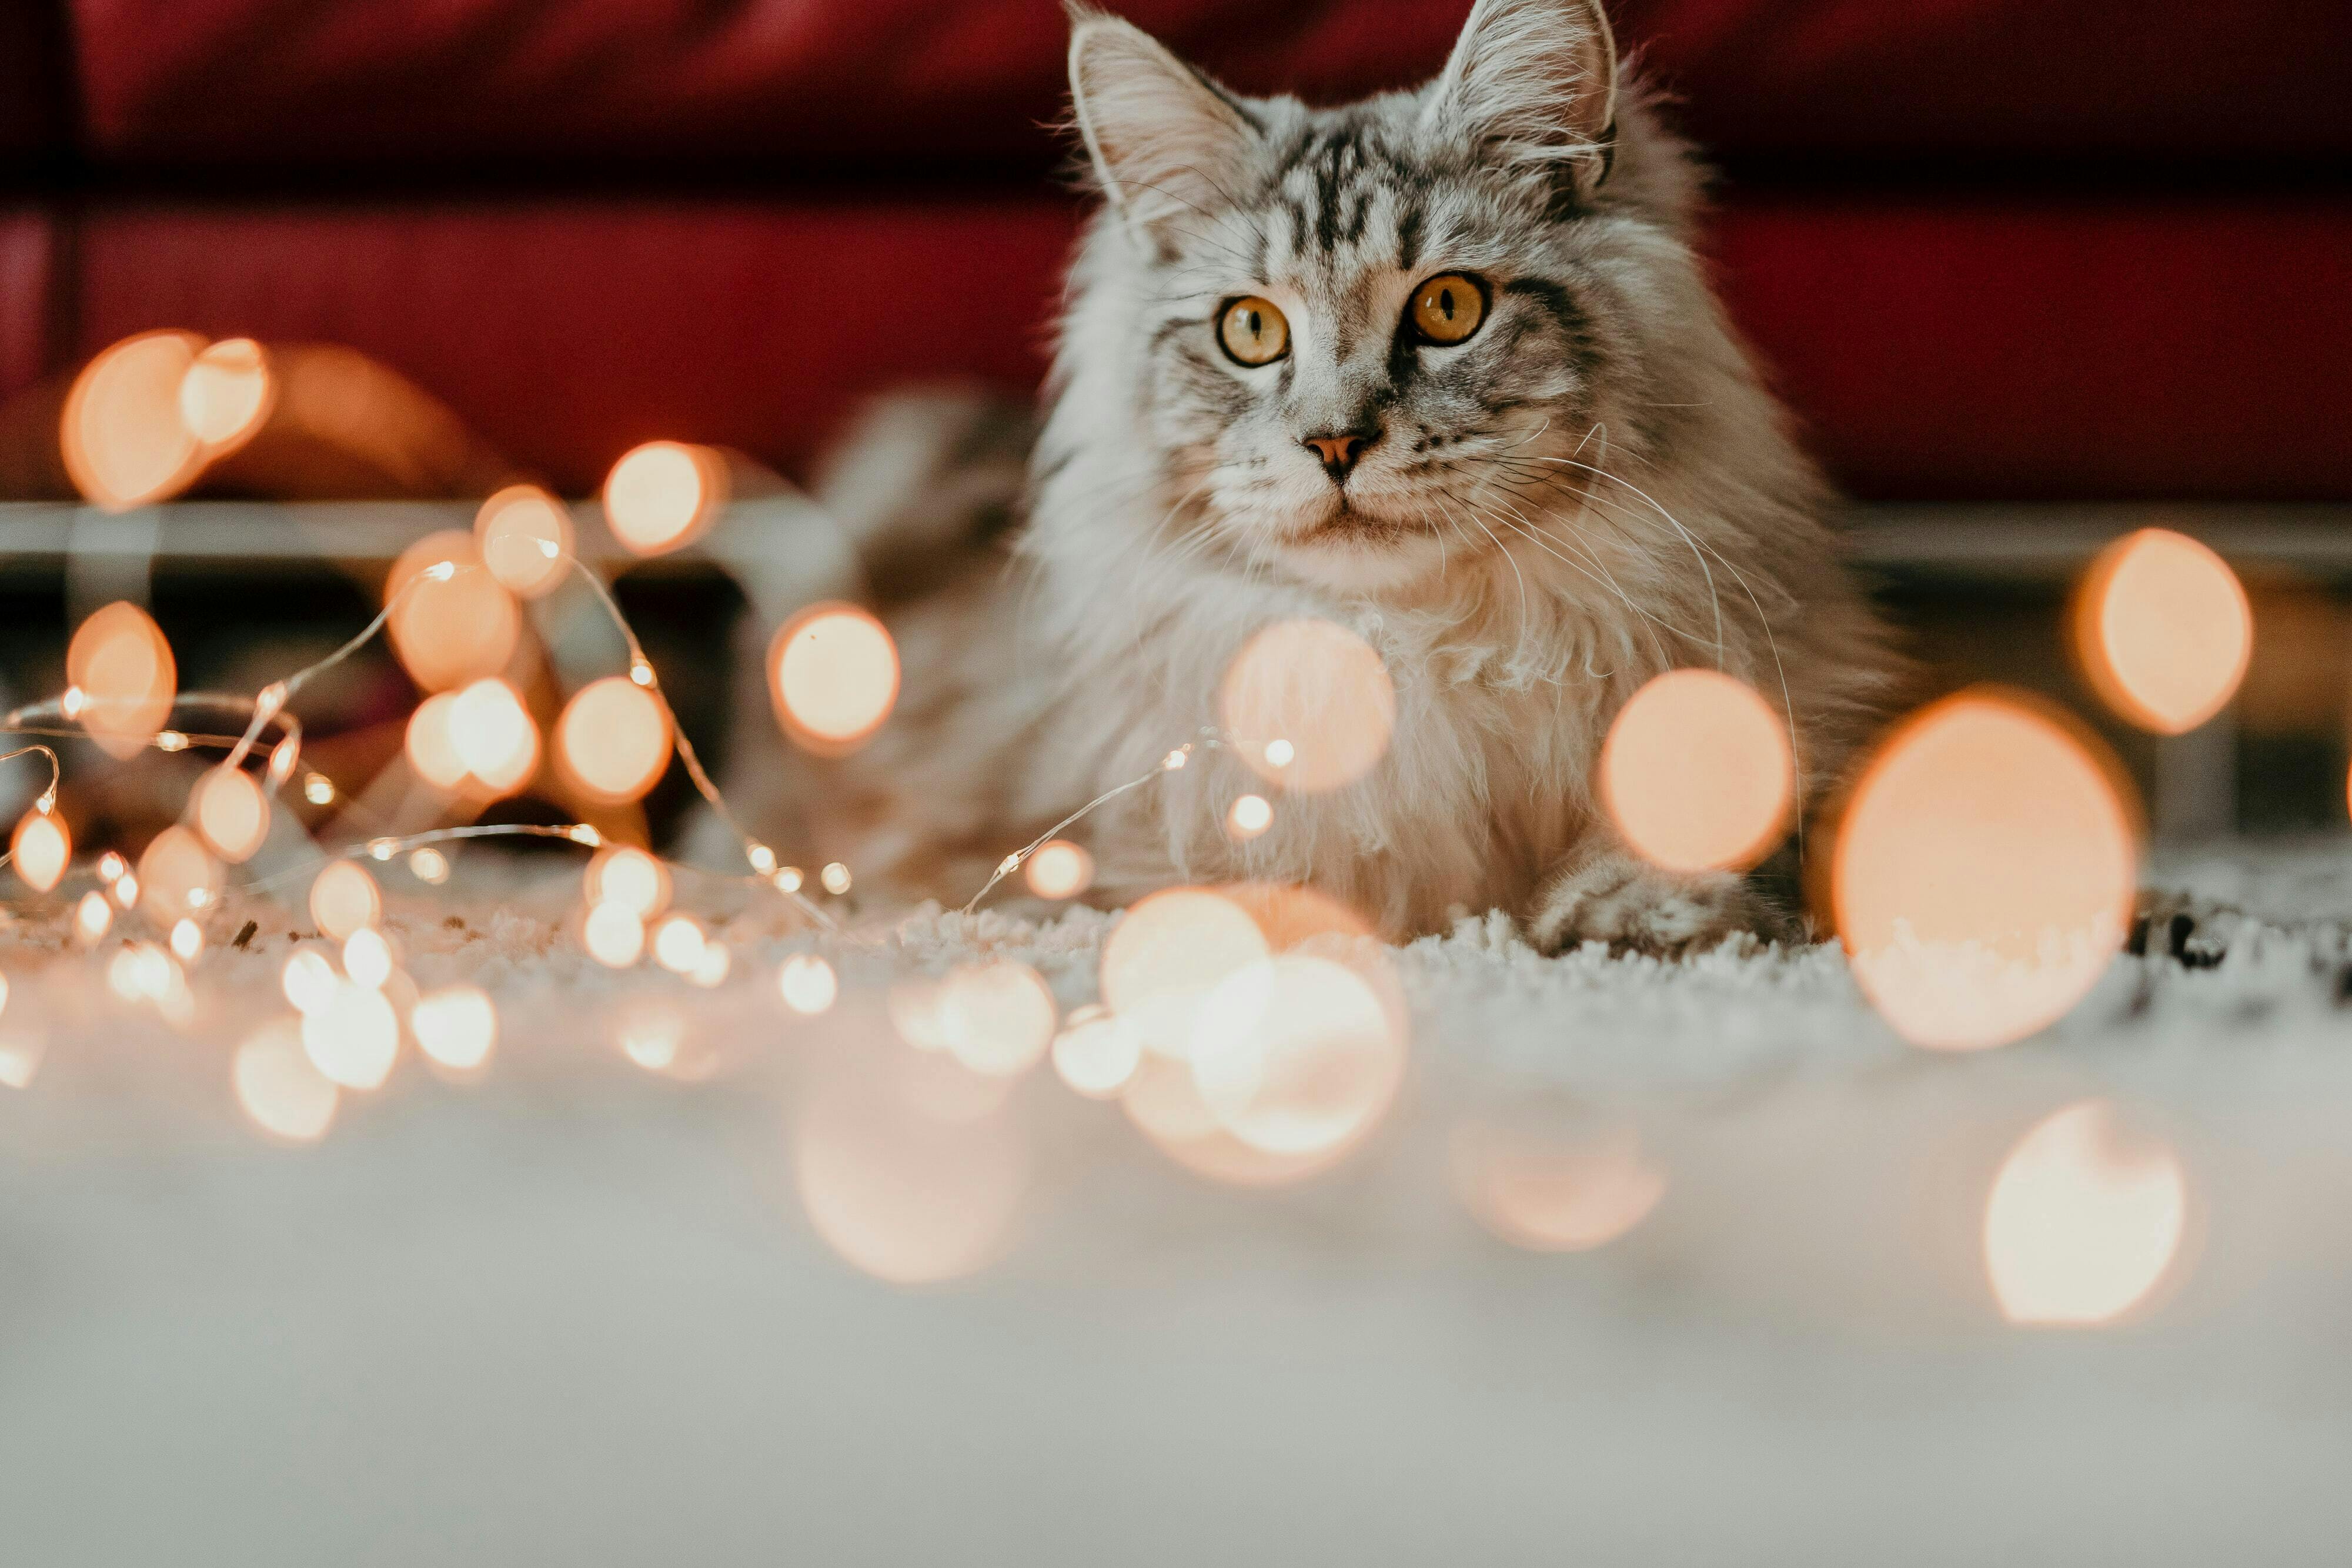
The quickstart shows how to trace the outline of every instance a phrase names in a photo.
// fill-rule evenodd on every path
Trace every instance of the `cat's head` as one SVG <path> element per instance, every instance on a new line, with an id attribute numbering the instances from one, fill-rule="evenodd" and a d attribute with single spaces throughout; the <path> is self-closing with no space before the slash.
<path id="1" fill-rule="evenodd" d="M 1622 88 L 1611 29 L 1594 0 L 1477 0 L 1445 68 L 1425 87 L 1328 110 L 1230 93 L 1123 20 L 1076 11 L 1069 62 L 1077 125 L 1106 206 L 1079 287 L 1117 298 L 1078 301 L 1065 356 L 1116 355 L 1139 385 L 1139 434 L 1186 515 L 1233 556 L 1327 587 L 1377 591 L 1410 585 L 1468 549 L 1498 549 L 1597 455 L 1596 428 L 1659 390 L 1654 364 L 1680 309 L 1713 319 L 1681 235 L 1693 182 L 1681 151 Z"/>

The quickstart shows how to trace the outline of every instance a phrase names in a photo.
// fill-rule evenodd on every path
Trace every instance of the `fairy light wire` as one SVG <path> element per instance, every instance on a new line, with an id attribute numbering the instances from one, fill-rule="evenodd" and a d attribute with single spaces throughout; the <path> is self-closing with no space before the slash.
<path id="1" fill-rule="evenodd" d="M 573 572 L 588 586 L 625 643 L 630 662 L 630 677 L 659 700 L 668 717 L 673 747 L 696 791 L 738 841 L 751 863 L 760 864 L 754 851 L 767 846 L 743 827 L 704 767 L 667 697 L 657 671 L 605 580 L 575 554 L 572 562 Z M 824 908 L 795 887 L 787 889 L 770 882 L 787 900 L 828 931 L 839 932 L 839 923 Z"/>
<path id="2" fill-rule="evenodd" d="M 1171 752 L 1150 772 L 1108 789 L 1045 831 L 1021 850 L 1003 858 L 988 881 L 963 907 L 961 914 L 971 916 L 990 893 L 1062 832 L 1112 800 L 1151 783 L 1182 768 L 1194 747 L 1189 742 Z M 1213 749 L 1217 743 L 1213 739 L 1202 744 Z"/>
<path id="3" fill-rule="evenodd" d="M 0 764 L 38 754 L 47 760 L 50 777 L 47 787 L 35 798 L 32 810 L 43 816 L 47 816 L 54 809 L 61 780 L 61 767 L 58 753 L 47 745 L 35 744 L 0 755 Z M 15 858 L 16 852 L 13 844 L 0 853 L 0 867 L 6 867 Z"/>
<path id="4" fill-rule="evenodd" d="M 238 768 L 273 722 L 279 727 L 278 745 L 301 743 L 303 728 L 288 706 L 308 683 L 361 652 L 383 632 L 403 601 L 424 582 L 449 582 L 461 571 L 485 570 L 481 566 L 445 559 L 430 565 L 397 588 L 363 628 L 325 656 L 250 695 L 204 692 L 176 693 L 173 706 L 250 714 L 245 731 L 236 737 L 160 729 L 144 744 L 165 751 L 226 747 L 228 754 L 219 767 Z M 569 561 L 573 573 L 585 584 L 626 646 L 630 679 L 657 698 L 669 717 L 673 747 L 698 796 L 738 841 L 756 874 L 708 873 L 722 881 L 757 883 L 780 894 L 814 924 L 837 935 L 843 927 L 829 910 L 773 874 L 774 852 L 739 821 L 677 720 L 656 670 L 608 583 L 575 553 Z M 335 850 L 319 849 L 309 861 L 237 883 L 238 891 L 260 892 L 338 861 L 386 860 L 434 844 L 498 838 L 562 840 L 593 849 L 604 847 L 604 836 L 589 823 L 565 824 L 469 824 L 356 841 Z M 1110 802 L 1184 767 L 1197 745 L 1216 750 L 1220 742 L 1213 733 L 1199 743 L 1188 742 L 1169 752 L 1151 770 L 1101 793 L 1003 861 L 961 911 L 968 916 L 1007 878 L 1055 838 Z M 60 738 L 79 737 L 85 729 L 35 727 L 36 720 L 69 720 L 63 698 L 51 698 L 14 711 L 0 719 L 0 733 L 36 734 Z M 54 804 L 62 777 L 58 754 L 47 746 L 32 746 L 0 757 L 0 762 L 38 752 L 49 760 L 52 779 L 37 803 L 44 813 Z M 268 778 L 273 795 L 291 785 L 291 768 L 286 778 Z"/>

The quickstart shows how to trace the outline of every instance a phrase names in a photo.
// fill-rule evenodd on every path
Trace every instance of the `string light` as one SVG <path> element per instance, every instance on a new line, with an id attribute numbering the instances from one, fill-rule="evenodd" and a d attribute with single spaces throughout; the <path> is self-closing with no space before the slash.
<path id="1" fill-rule="evenodd" d="M 163 329 L 123 339 L 92 359 L 71 383 L 60 424 L 60 450 L 75 487 L 96 506 L 115 512 L 161 500 L 184 488 L 203 466 L 204 448 L 183 417 L 182 389 L 204 343 L 195 334 Z"/>
<path id="2" fill-rule="evenodd" d="M 445 529 L 419 539 L 399 556 L 386 582 L 385 610 L 393 649 L 409 675 L 428 693 L 457 689 L 502 673 L 516 652 L 523 622 L 514 596 L 485 568 L 473 534 Z"/>
<path id="3" fill-rule="evenodd" d="M 1473 1124 L 1459 1130 L 1454 1140 L 1453 1173 L 1456 1193 L 1474 1218 L 1511 1246 L 1536 1252 L 1581 1252 L 1609 1245 L 1636 1229 L 1657 1206 L 1668 1187 L 1665 1171 L 1644 1155 L 1635 1135 L 1622 1132 L 1580 1142 Z"/>
<path id="4" fill-rule="evenodd" d="M 818 755 L 839 756 L 855 748 L 879 729 L 894 707 L 901 676 L 895 642 L 879 620 L 860 607 L 824 602 L 799 612 L 776 633 L 766 658 L 772 695 L 780 722 L 794 741 Z"/>
<path id="5" fill-rule="evenodd" d="M 2035 1126 L 2007 1155 L 1987 1201 L 1983 1239 L 1987 1272 L 2000 1311 L 2011 1322 L 2082 1327 L 2111 1322 L 2142 1304 L 2174 1266 L 2185 1231 L 2187 1181 L 2177 1154 L 2159 1140 L 2129 1137 L 2115 1105 L 2088 1100 L 2060 1111 Z"/>
<path id="6" fill-rule="evenodd" d="M 410 1026 L 422 1051 L 434 1062 L 457 1072 L 474 1072 L 485 1065 L 497 1040 L 497 1012 L 489 997 L 478 987 L 460 985 L 440 988 L 421 998 L 410 1013 Z"/>
<path id="7" fill-rule="evenodd" d="M 807 1017 L 822 1014 L 833 1006 L 838 995 L 838 981 L 832 966 L 823 957 L 803 953 L 786 959 L 778 971 L 778 989 L 783 1003 L 794 1012 Z"/>
<path id="8" fill-rule="evenodd" d="M 350 980 L 337 981 L 322 1005 L 301 1015 L 300 1037 L 304 1051 L 320 1074 L 341 1088 L 369 1092 L 382 1086 L 396 1062 L 401 1025 L 392 1004 L 381 991 Z"/>
<path id="9" fill-rule="evenodd" d="M 1310 617 L 1277 622 L 1255 633 L 1230 664 L 1218 696 L 1223 731 L 1235 739 L 1241 758 L 1272 783 L 1295 791 L 1325 792 L 1354 783 L 1368 775 L 1387 751 L 1396 716 L 1395 689 L 1381 657 L 1362 637 L 1331 621 Z"/>
<path id="10" fill-rule="evenodd" d="M 1786 829 L 1794 788 L 1793 756 L 1785 722 L 1744 682 L 1712 670 L 1681 669 L 1652 678 L 1619 712 L 1607 732 L 1599 769 L 1599 792 L 1611 819 L 1628 845 L 1653 863 L 1681 872 L 1748 868 L 1767 853 Z"/>
<path id="11" fill-rule="evenodd" d="M 617 675 L 593 682 L 577 692 L 564 707 L 556 729 L 554 752 L 568 780 L 589 800 L 606 805 L 624 804 L 641 799 L 661 777 L 673 750 L 670 718 L 665 705 L 647 689 Z M 751 856 L 755 871 L 762 852 L 772 870 L 773 853 L 756 844 Z"/>
<path id="12" fill-rule="evenodd" d="M 567 512 L 556 498 L 537 486 L 520 485 L 499 490 L 484 502 L 475 519 L 475 538 L 486 568 L 500 586 L 520 598 L 541 597 L 562 583 L 572 549 L 572 529 Z"/>
<path id="13" fill-rule="evenodd" d="M 606 523 L 615 538 L 633 553 L 648 557 L 678 549 L 702 533 L 727 503 L 726 468 L 722 460 L 709 449 L 670 441 L 657 441 L 640 445 L 625 454 L 609 473 L 602 494 Z"/>
<path id="14" fill-rule="evenodd" d="M 281 989 L 288 1002 L 300 1014 L 321 1010 L 331 998 L 339 977 L 331 963 L 317 950 L 304 946 L 290 956 L 281 971 Z"/>
<path id="15" fill-rule="evenodd" d="M 69 717 L 78 717 L 100 748 L 118 760 L 127 759 L 159 737 L 156 733 L 173 709 L 177 689 L 176 663 L 167 639 L 144 610 L 127 601 L 116 601 L 96 611 L 80 624 L 69 643 L 67 664 L 69 690 L 77 695 Z"/>
<path id="16" fill-rule="evenodd" d="M 389 945 L 382 934 L 373 926 L 363 926 L 350 935 L 343 945 L 343 970 L 352 982 L 373 990 L 382 990 L 392 977 L 395 963 Z"/>
<path id="17" fill-rule="evenodd" d="M 1052 1060 L 1059 1078 L 1074 1092 L 1091 1099 L 1115 1099 L 1131 1080 L 1141 1063 L 1142 1047 L 1133 1029 L 1118 1016 L 1097 1003 L 1074 1009 L 1052 1044 Z"/>
<path id="18" fill-rule="evenodd" d="M 614 904 L 642 921 L 651 919 L 667 906 L 672 890 L 668 871 L 655 856 L 631 846 L 613 846 L 597 851 L 583 873 L 583 892 L 590 904 Z"/>
<path id="19" fill-rule="evenodd" d="M 2086 572 L 2072 607 L 2074 648 L 2083 672 L 2106 704 L 2132 724 L 2160 735 L 2180 735 L 2205 723 L 2226 706 L 2245 676 L 2254 636 L 2251 607 L 2243 587 L 2222 558 L 2197 540 L 2169 530 L 2148 528 L 2117 540 L 2101 552 Z"/>
<path id="20" fill-rule="evenodd" d="M 700 925 L 690 916 L 672 915 L 655 929 L 652 945 L 655 961 L 663 967 L 679 975 L 691 974 L 701 960 L 705 948 L 705 934 Z"/>
<path id="21" fill-rule="evenodd" d="M 8 861 L 20 879 L 36 893 L 49 893 L 58 885 L 71 859 L 71 835 L 64 822 L 50 813 L 32 809 L 20 819 L 11 838 Z"/>
<path id="22" fill-rule="evenodd" d="M 210 769 L 195 789 L 194 802 L 197 829 L 206 845 L 222 859 L 237 864 L 247 861 L 260 849 L 268 835 L 270 819 L 269 801 L 258 784 L 244 771 L 223 767 Z"/>
<path id="23" fill-rule="evenodd" d="M 241 444 L 265 423 L 275 400 L 276 382 L 265 350 L 251 339 L 237 338 L 212 343 L 198 353 L 181 378 L 177 400 L 183 425 L 209 458 L 215 458 Z"/>
<path id="24" fill-rule="evenodd" d="M 2137 879 L 2137 825 L 2118 771 L 2089 735 L 2029 697 L 1978 689 L 1934 704 L 1896 728 L 1867 765 L 1839 825 L 1830 876 L 1832 913 L 1859 987 L 1896 1030 L 1919 1046 L 1963 1051 L 2001 1045 L 2033 1033 L 2071 1009 L 2119 954 Z"/>
<path id="25" fill-rule="evenodd" d="M 985 964 L 959 966 L 943 979 L 937 1006 L 940 1023 L 950 1055 L 965 1068 L 987 1077 L 1020 1076 L 1036 1064 L 1050 1048 L 1055 1030 L 1057 1010 L 1050 989 L 1031 966 L 1013 960 L 999 960 Z"/>
<path id="26" fill-rule="evenodd" d="M 348 940 L 354 933 L 374 925 L 382 915 L 382 896 L 374 880 L 363 868 L 347 860 L 338 860 L 325 866 L 313 881 L 309 898 L 309 909 L 321 934 L 339 940 Z"/>
<path id="27" fill-rule="evenodd" d="M 1092 882 L 1094 872 L 1092 855 L 1081 846 L 1065 840 L 1052 840 L 1041 845 L 1026 860 L 1026 881 L 1032 892 L 1041 898 L 1057 900 L 1074 897 L 1085 891 Z"/>
<path id="28" fill-rule="evenodd" d="M 266 1133 L 289 1142 L 308 1143 L 322 1138 L 332 1123 L 340 1098 L 339 1088 L 315 1067 L 307 1051 L 299 1022 L 280 1019 L 266 1025 L 239 1046 L 232 1066 L 232 1082 L 240 1107 Z"/>
<path id="29" fill-rule="evenodd" d="M 591 956 L 602 965 L 617 969 L 634 966 L 645 953 L 646 936 L 643 919 L 633 910 L 614 903 L 597 903 L 587 912 L 583 929 L 583 943 Z"/>

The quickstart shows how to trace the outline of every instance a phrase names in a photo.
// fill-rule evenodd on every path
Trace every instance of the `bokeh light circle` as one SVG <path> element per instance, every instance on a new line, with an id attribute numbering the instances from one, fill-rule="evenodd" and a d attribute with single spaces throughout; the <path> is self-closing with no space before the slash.
<path id="1" fill-rule="evenodd" d="M 646 851 L 630 845 L 606 845 L 593 856 L 583 874 L 583 892 L 591 904 L 612 904 L 642 921 L 651 919 L 668 905 L 673 883 L 666 864 Z"/>
<path id="2" fill-rule="evenodd" d="M 2178 735 L 2202 725 L 2225 706 L 2242 682 L 2251 658 L 2253 632 L 2252 608 L 2241 581 L 2224 560 L 2202 543 L 2170 530 L 2147 528 L 2116 541 L 2101 552 L 2086 573 L 2074 606 L 2074 644 L 2083 670 L 2103 699 L 2124 719 L 2159 735 Z"/>
<path id="3" fill-rule="evenodd" d="M 349 860 L 336 860 L 322 869 L 313 882 L 309 897 L 309 909 L 321 934 L 339 940 L 346 940 L 358 931 L 375 925 L 382 914 L 382 896 L 373 877 L 364 868 Z"/>
<path id="4" fill-rule="evenodd" d="M 1402 1078 L 1405 1047 L 1384 1000 L 1357 971 L 1324 956 L 1286 952 L 1228 975 L 1203 1001 L 1194 1023 L 1191 1061 L 1200 1096 L 1223 1128 L 1250 1147 L 1276 1155 L 1311 1156 L 1341 1149 L 1370 1127 L 1387 1109 Z"/>
<path id="5" fill-rule="evenodd" d="M 16 824 L 11 838 L 9 864 L 20 880 L 37 894 L 54 891 L 70 864 L 72 840 L 68 826 L 53 813 L 27 810 Z"/>
<path id="6" fill-rule="evenodd" d="M 941 1283 L 977 1273 L 1003 1253 L 1028 1183 L 1028 1155 L 1016 1128 L 1003 1115 L 986 1115 L 953 1120 L 928 1116 L 871 1081 L 843 1081 L 814 1094 L 798 1121 L 793 1166 L 805 1212 L 821 1239 L 851 1265 L 878 1280 L 907 1286 Z"/>
<path id="7" fill-rule="evenodd" d="M 2017 1040 L 2057 1019 L 2095 983 L 2119 952 L 2136 893 L 2137 824 L 2119 773 L 2076 728 L 2023 697 L 1976 689 L 1937 703 L 1900 726 L 1866 767 L 1838 827 L 1830 888 L 1833 917 L 1861 988 L 1896 1030 L 1918 1045 L 1972 1050 Z"/>
<path id="8" fill-rule="evenodd" d="M 500 586 L 520 598 L 536 598 L 550 592 L 562 581 L 571 563 L 574 540 L 570 518 L 561 501 L 535 485 L 516 485 L 499 490 L 488 498 L 477 513 L 474 530 L 477 546 L 487 570 Z"/>
<path id="9" fill-rule="evenodd" d="M 1099 975 L 1102 1001 L 1129 1023 L 1148 1050 L 1180 1058 L 1190 1050 L 1193 1017 L 1208 994 L 1230 975 L 1271 956 L 1266 936 L 1250 914 L 1232 900 L 1206 889 L 1183 887 L 1157 892 L 1130 907 L 1119 919 L 1104 943 Z"/>
<path id="10" fill-rule="evenodd" d="M 1500 1239 L 1522 1249 L 1541 1252 L 1580 1252 L 1602 1247 L 1630 1233 L 1649 1217 L 1667 1190 L 1666 1172 L 1642 1151 L 1638 1138 L 1629 1132 L 1580 1140 L 1471 1123 L 1454 1138 L 1452 1167 L 1456 1194 L 1475 1219 Z"/>
<path id="11" fill-rule="evenodd" d="M 160 831 L 142 853 L 137 868 L 141 908 L 159 927 L 166 929 L 174 922 L 203 910 L 210 904 L 221 886 L 221 867 L 195 833 L 176 824 Z"/>
<path id="12" fill-rule="evenodd" d="M 412 713 L 404 731 L 404 752 L 412 769 L 427 783 L 445 791 L 457 789 L 468 778 L 466 762 L 457 750 L 450 728 L 450 711 L 456 701 L 456 695 L 444 692 L 430 695 Z"/>
<path id="13" fill-rule="evenodd" d="M 1067 899 L 1084 893 L 1093 881 L 1094 866 L 1092 856 L 1084 847 L 1066 840 L 1053 840 L 1039 847 L 1024 863 L 1024 876 L 1031 892 L 1039 897 L 1053 900 Z"/>
<path id="14" fill-rule="evenodd" d="M 1052 992 L 1032 967 L 1015 960 L 1002 960 L 957 967 L 943 978 L 938 1002 L 940 1022 L 950 1053 L 967 1069 L 989 1077 L 1013 1077 L 1026 1072 L 1042 1059 L 1053 1041 L 1058 1012 Z"/>
<path id="15" fill-rule="evenodd" d="M 135 755 L 150 743 L 170 715 L 176 699 L 176 663 L 168 641 L 145 610 L 121 600 L 95 612 L 79 626 L 68 646 L 66 673 L 72 692 L 79 695 L 77 716 L 98 745 L 119 761 Z"/>
<path id="16" fill-rule="evenodd" d="M 171 497 L 193 480 L 203 465 L 204 448 L 188 428 L 180 405 L 183 384 L 204 342 L 190 333 L 164 330 L 127 338 L 100 353 L 81 371 L 68 392 L 60 426 L 60 449 L 74 486 L 92 504 L 109 510 L 121 510 Z"/>
<path id="17" fill-rule="evenodd" d="M 215 456 L 247 439 L 265 423 L 275 400 L 275 381 L 266 350 L 252 339 L 239 338 L 211 343 L 197 355 L 182 377 L 176 396 L 181 420 L 191 437 L 205 448 L 206 456 Z"/>
<path id="18" fill-rule="evenodd" d="M 895 643 L 883 622 L 860 607 L 825 602 L 803 610 L 778 632 L 766 656 L 772 700 L 785 732 L 804 747 L 823 755 L 839 755 L 856 747 L 878 729 L 890 715 L 899 690 L 900 668 Z"/>
<path id="19" fill-rule="evenodd" d="M 421 1050 L 431 1061 L 457 1072 L 474 1072 L 482 1068 L 494 1047 L 497 1035 L 497 1014 L 490 997 L 478 987 L 456 984 L 422 996 L 410 1013 L 410 1026 Z"/>
<path id="20" fill-rule="evenodd" d="M 725 504 L 725 466 L 716 455 L 706 448 L 668 441 L 657 441 L 639 445 L 623 455 L 608 475 L 603 495 L 605 522 L 616 539 L 634 554 L 652 556 L 682 547 L 704 530 Z"/>
<path id="21" fill-rule="evenodd" d="M 1243 760 L 1268 781 L 1290 789 L 1321 793 L 1356 782 L 1369 774 L 1387 752 L 1398 713 L 1394 685 L 1379 653 L 1358 634 L 1330 621 L 1310 617 L 1278 622 L 1257 632 L 1229 665 L 1220 691 L 1220 720 Z M 1267 759 L 1269 747 L 1290 759 L 1280 767 Z"/>
<path id="22" fill-rule="evenodd" d="M 278 1019 L 265 1026 L 239 1045 L 232 1063 L 232 1082 L 239 1104 L 255 1124 L 274 1137 L 294 1143 L 312 1143 L 325 1134 L 331 1124 L 341 1097 L 337 1086 L 316 1068 L 305 1051 L 299 1025 L 293 1019 Z"/>
<path id="23" fill-rule="evenodd" d="M 1752 688 L 1736 678 L 1711 670 L 1682 669 L 1658 675 L 1642 687 L 1612 721 L 1599 766 L 1600 797 L 1627 846 L 1655 864 L 1678 872 L 1747 868 L 1770 850 L 1786 828 L 1793 784 L 1792 758 L 1785 722 Z"/>
<path id="24" fill-rule="evenodd" d="M 1074 1009 L 1052 1044 L 1052 1060 L 1059 1078 L 1074 1092 L 1089 1099 L 1111 1099 L 1121 1093 L 1141 1063 L 1141 1044 L 1126 1020 L 1097 1003 Z"/>
<path id="25" fill-rule="evenodd" d="M 323 1076 L 341 1087 L 366 1092 L 380 1087 L 389 1076 L 397 1058 L 400 1037 L 399 1019 L 391 1001 L 378 989 L 347 980 L 337 982 L 323 1006 L 301 1015 L 301 1043 L 311 1062 Z"/>
<path id="26" fill-rule="evenodd" d="M 267 795 L 255 779 L 240 769 L 223 766 L 209 770 L 196 787 L 193 802 L 198 831 L 213 852 L 232 863 L 244 863 L 260 850 L 268 836 L 271 808 Z"/>
<path id="27" fill-rule="evenodd" d="M 388 629 L 395 653 L 415 684 L 429 692 L 448 690 L 502 672 L 516 651 L 521 630 L 520 612 L 513 596 L 484 566 L 472 534 L 445 529 L 417 541 L 401 554 L 387 579 L 384 600 L 392 608 Z M 446 562 L 453 569 L 445 577 L 433 570 Z"/>
<path id="28" fill-rule="evenodd" d="M 2187 1216 L 2187 1178 L 2177 1154 L 2158 1140 L 2128 1137 L 2115 1105 L 2095 1099 L 2069 1106 L 2035 1125 L 2006 1155 L 1988 1199 L 1983 1235 L 1985 1268 L 2003 1316 L 2018 1323 L 2087 1326 L 2113 1322 L 2144 1301 L 2171 1270 L 2181 1249 Z"/>
<path id="29" fill-rule="evenodd" d="M 486 678 L 475 681 L 457 693 L 447 712 L 447 730 L 450 746 L 472 779 L 494 795 L 512 794 L 526 786 L 537 769 L 541 747 L 536 726 L 514 688 L 502 679 Z"/>
<path id="30" fill-rule="evenodd" d="M 833 967 L 823 957 L 813 954 L 799 954 L 787 958 L 779 969 L 777 986 L 782 999 L 793 1012 L 805 1017 L 820 1015 L 830 1009 L 838 996 L 839 983 Z"/>
<path id="31" fill-rule="evenodd" d="M 621 675 L 594 681 L 572 695 L 555 727 L 555 755 L 566 779 L 583 794 L 597 804 L 622 804 L 638 800 L 653 788 L 667 767 L 672 743 L 671 721 L 666 706 L 654 693 Z"/>

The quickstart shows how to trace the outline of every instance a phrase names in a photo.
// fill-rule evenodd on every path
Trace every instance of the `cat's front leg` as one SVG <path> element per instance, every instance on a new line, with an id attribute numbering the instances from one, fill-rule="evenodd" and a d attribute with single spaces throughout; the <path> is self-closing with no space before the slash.
<path id="1" fill-rule="evenodd" d="M 1674 956 L 1711 949 L 1733 934 L 1745 931 L 1772 937 L 1783 935 L 1781 918 L 1743 876 L 1727 873 L 1679 873 L 1664 870 L 1622 851 L 1611 849 L 1572 860 L 1551 876 L 1539 892 L 1527 924 L 1531 942 L 1545 955 L 1558 954 L 1592 941 L 1603 942 L 1615 951 Z"/>

